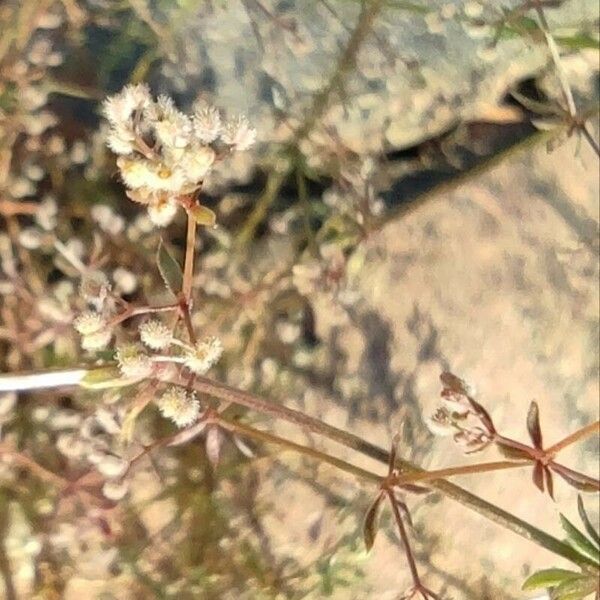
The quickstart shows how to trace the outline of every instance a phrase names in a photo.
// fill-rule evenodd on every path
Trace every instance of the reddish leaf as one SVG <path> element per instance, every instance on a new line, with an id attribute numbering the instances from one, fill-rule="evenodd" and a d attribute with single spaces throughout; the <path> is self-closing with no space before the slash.
<path id="1" fill-rule="evenodd" d="M 543 494 L 545 492 L 544 483 L 544 468 L 541 462 L 536 462 L 534 466 L 533 472 L 532 476 L 533 482 Z"/>
<path id="2" fill-rule="evenodd" d="M 542 448 L 542 436 L 539 419 L 539 408 L 536 402 L 532 401 L 529 408 L 527 418 L 527 428 L 533 444 L 536 448 Z"/>
<path id="3" fill-rule="evenodd" d="M 588 478 L 579 478 L 577 474 L 573 472 L 566 473 L 557 465 L 551 463 L 550 467 L 552 471 L 560 476 L 571 486 L 579 490 L 589 492 L 596 492 L 600 491 L 600 486 L 597 481 L 593 483 Z"/>
<path id="4" fill-rule="evenodd" d="M 543 470 L 545 478 L 545 483 L 547 491 L 551 499 L 554 500 L 554 487 L 552 473 L 546 465 Z"/>
<path id="5" fill-rule="evenodd" d="M 369 508 L 365 516 L 363 527 L 363 537 L 367 551 L 370 551 L 373 546 L 378 529 L 381 504 L 385 496 L 383 492 L 380 492 L 375 499 Z"/>
<path id="6" fill-rule="evenodd" d="M 496 445 L 501 453 L 506 457 L 510 459 L 518 460 L 531 459 L 531 455 L 527 451 L 517 448 L 516 448 L 501 441 L 496 441 Z"/>

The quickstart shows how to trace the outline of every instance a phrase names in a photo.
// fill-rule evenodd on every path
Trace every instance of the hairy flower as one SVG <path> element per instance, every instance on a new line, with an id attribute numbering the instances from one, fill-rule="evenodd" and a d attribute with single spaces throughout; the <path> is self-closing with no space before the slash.
<path id="1" fill-rule="evenodd" d="M 121 124 L 130 119 L 136 110 L 143 110 L 150 104 L 151 100 L 150 90 L 147 85 L 143 84 L 127 85 L 120 93 L 108 98 L 103 105 L 103 112 L 107 119 L 113 124 Z"/>
<path id="2" fill-rule="evenodd" d="M 148 215 L 153 224 L 159 227 L 167 227 L 173 220 L 177 211 L 177 206 L 174 202 L 164 201 L 160 201 L 155 204 L 148 205 Z"/>
<path id="3" fill-rule="evenodd" d="M 243 151 L 249 148 L 255 143 L 257 133 L 255 129 L 251 127 L 246 116 L 240 115 L 227 123 L 221 136 L 224 143 L 232 146 L 237 150 Z"/>
<path id="4" fill-rule="evenodd" d="M 185 389 L 178 387 L 169 387 L 163 394 L 158 402 L 158 406 L 161 413 L 165 418 L 169 418 L 180 428 L 190 425 L 197 419 L 200 407 L 198 401 L 193 393 L 188 393 Z"/>
<path id="5" fill-rule="evenodd" d="M 195 106 L 195 111 L 192 119 L 193 121 L 194 133 L 200 142 L 207 144 L 214 142 L 220 135 L 222 128 L 222 123 L 220 114 L 217 108 L 200 103 Z"/>
<path id="6" fill-rule="evenodd" d="M 139 328 L 141 341 L 149 347 L 156 350 L 164 349 L 170 345 L 173 338 L 171 330 L 158 320 L 151 320 L 141 324 Z"/>
<path id="7" fill-rule="evenodd" d="M 80 334 L 84 336 L 96 333 L 106 327 L 106 320 L 100 313 L 93 311 L 86 311 L 77 317 L 74 322 L 74 327 Z"/>
<path id="8" fill-rule="evenodd" d="M 117 348 L 116 358 L 120 371 L 125 377 L 139 379 L 146 377 L 152 373 L 152 363 L 151 359 L 143 350 L 139 344 L 128 344 Z"/>
<path id="9" fill-rule="evenodd" d="M 194 184 L 199 182 L 208 172 L 212 166 L 215 159 L 215 152 L 209 147 L 203 146 L 199 146 L 191 149 L 182 156 L 180 163 L 181 168 L 188 182 Z"/>
<path id="10" fill-rule="evenodd" d="M 112 331 L 106 329 L 82 336 L 81 345 L 84 350 L 92 351 L 101 350 L 108 346 L 112 337 Z"/>
<path id="11" fill-rule="evenodd" d="M 223 351 L 223 347 L 221 341 L 215 337 L 207 337 L 204 341 L 198 342 L 194 348 L 187 352 L 184 358 L 184 365 L 193 372 L 200 375 L 206 373 L 220 358 Z"/>

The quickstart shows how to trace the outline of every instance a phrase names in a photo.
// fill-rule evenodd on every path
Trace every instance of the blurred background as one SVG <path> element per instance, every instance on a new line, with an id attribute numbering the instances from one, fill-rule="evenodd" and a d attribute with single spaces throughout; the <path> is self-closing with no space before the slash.
<path id="1" fill-rule="evenodd" d="M 64 255 L 101 266 L 117 292 L 132 302 L 166 297 L 153 259 L 161 236 L 182 253 L 186 237 L 183 214 L 161 231 L 152 225 L 143 209 L 126 199 L 113 156 L 107 149 L 100 102 L 129 83 L 147 82 L 154 94 L 167 93 L 184 111 L 201 98 L 231 114 L 244 113 L 259 133 L 256 146 L 217 165 L 203 186 L 203 202 L 217 213 L 218 228 L 201 230 L 195 292 L 197 329 L 221 337 L 226 354 L 212 374 L 219 380 L 285 403 L 388 448 L 395 431 L 403 433 L 399 454 L 429 469 L 469 462 L 446 438 L 434 438 L 423 423 L 437 402 L 440 372 L 449 369 L 472 383 L 501 431 L 524 440 L 528 402 L 538 400 L 545 439 L 550 443 L 598 417 L 599 219 L 598 139 L 599 13 L 597 0 L 541 1 L 557 52 L 553 58 L 533 3 L 516 1 L 278 0 L 6 0 L 0 4 L 0 368 L 4 374 L 93 362 L 81 349 L 71 321 L 82 308 L 77 271 Z M 39 599 L 397 599 L 410 584 L 409 572 L 388 516 L 371 554 L 365 554 L 360 525 L 373 493 L 342 473 L 278 449 L 223 437 L 218 467 L 211 466 L 202 437 L 182 447 L 158 450 L 135 468 L 128 496 L 109 512 L 60 500 L 51 481 L 0 458 L 0 598 Z M 434 494 L 408 498 L 414 523 L 414 545 L 424 578 L 446 599 L 522 599 L 521 582 L 533 569 L 562 565 L 558 559 L 445 498 Z M 12 444 L 50 471 L 74 479 L 90 464 L 79 434 L 92 415 L 105 425 L 128 399 L 127 391 L 103 393 L 61 390 L 0 394 L 0 443 Z M 558 512 L 576 515 L 575 492 L 558 484 L 555 504 L 531 488 L 529 473 L 515 472 L 461 478 L 459 484 L 559 537 Z M 598 468 L 598 442 L 591 440 L 567 451 L 565 462 L 585 472 Z M 170 426 L 148 409 L 136 423 L 140 444 L 172 432 Z M 248 421 L 319 449 L 328 445 L 291 427 L 248 414 Z M 571 92 L 587 133 L 571 128 L 564 89 Z M 597 518 L 597 501 L 592 496 L 588 509 Z M 363 458 L 362 466 L 381 469 Z"/>

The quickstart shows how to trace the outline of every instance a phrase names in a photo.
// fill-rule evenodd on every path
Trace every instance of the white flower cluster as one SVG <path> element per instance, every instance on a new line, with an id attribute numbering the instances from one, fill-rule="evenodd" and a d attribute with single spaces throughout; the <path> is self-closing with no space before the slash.
<path id="1" fill-rule="evenodd" d="M 158 402 L 158 406 L 161 413 L 164 417 L 172 420 L 180 428 L 188 426 L 195 422 L 198 418 L 200 407 L 199 403 L 194 393 L 188 393 L 185 389 L 178 387 L 169 387 L 163 394 Z"/>
<path id="2" fill-rule="evenodd" d="M 93 351 L 100 350 L 106 348 L 110 342 L 112 337 L 112 331 L 108 326 L 106 319 L 100 313 L 93 311 L 87 311 L 82 313 L 75 319 L 74 324 L 75 329 L 81 334 L 81 345 L 84 350 Z"/>
<path id="3" fill-rule="evenodd" d="M 110 124 L 108 145 L 119 157 L 117 163 L 131 199 L 149 206 L 149 216 L 157 226 L 167 225 L 175 214 L 178 196 L 189 195 L 197 190 L 219 156 L 225 155 L 224 151 L 245 150 L 256 141 L 256 131 L 242 115 L 224 123 L 218 110 L 214 107 L 196 103 L 192 115 L 185 114 L 176 108 L 172 99 L 166 96 L 159 96 L 155 101 L 146 85 L 139 84 L 126 86 L 122 92 L 107 99 L 104 104 L 104 113 Z"/>
<path id="4" fill-rule="evenodd" d="M 223 347 L 221 341 L 215 337 L 207 337 L 206 339 L 196 344 L 193 348 L 189 348 L 186 353 L 184 359 L 184 365 L 194 373 L 201 375 L 205 374 L 213 365 L 217 363 L 221 356 L 223 351 Z"/>

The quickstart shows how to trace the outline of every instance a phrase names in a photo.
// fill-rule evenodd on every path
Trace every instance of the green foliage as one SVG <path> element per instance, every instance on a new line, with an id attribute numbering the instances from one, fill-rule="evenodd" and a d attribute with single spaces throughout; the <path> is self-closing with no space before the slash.
<path id="1" fill-rule="evenodd" d="M 577 571 L 557 568 L 551 568 L 538 571 L 530 576 L 524 583 L 522 589 L 526 591 L 541 589 L 550 589 L 552 600 L 581 600 L 595 593 L 600 593 L 600 547 L 597 530 L 593 527 L 585 509 L 580 495 L 578 501 L 579 513 L 588 535 L 587 537 L 569 521 L 564 515 L 560 515 L 561 524 L 566 535 L 566 542 L 579 554 L 581 570 Z"/>

